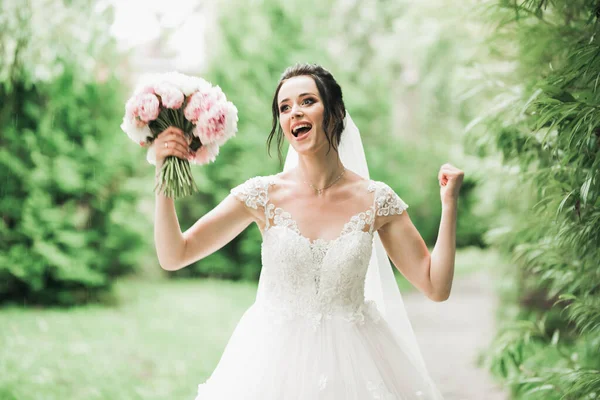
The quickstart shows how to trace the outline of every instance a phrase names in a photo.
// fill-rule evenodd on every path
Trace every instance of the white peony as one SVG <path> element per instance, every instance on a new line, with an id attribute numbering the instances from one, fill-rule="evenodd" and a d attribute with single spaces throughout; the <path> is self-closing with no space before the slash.
<path id="1" fill-rule="evenodd" d="M 151 131 L 148 126 L 144 124 L 143 126 L 139 127 L 134 120 L 125 117 L 120 127 L 127 135 L 130 139 L 138 144 L 141 142 L 147 142 L 149 138 L 153 138 L 153 135 Z"/>
<path id="2" fill-rule="evenodd" d="M 187 96 L 191 95 L 194 91 L 204 91 L 209 90 L 211 86 L 208 82 L 201 78 L 197 77 L 189 76 L 182 74 L 178 72 L 169 72 L 167 73 L 161 74 L 155 79 L 164 81 L 173 84 Z"/>
<path id="3" fill-rule="evenodd" d="M 238 113 L 237 109 L 233 103 L 228 101 L 226 105 L 226 125 L 225 129 L 226 135 L 225 133 L 226 140 L 231 139 L 229 138 L 234 137 L 238 129 L 237 127 L 237 123 L 239 119 L 238 117 Z"/>

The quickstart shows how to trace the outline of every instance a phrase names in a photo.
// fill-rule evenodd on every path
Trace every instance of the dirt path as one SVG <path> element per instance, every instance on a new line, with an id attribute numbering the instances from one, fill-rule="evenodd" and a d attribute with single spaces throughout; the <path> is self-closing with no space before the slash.
<path id="1" fill-rule="evenodd" d="M 432 302 L 419 292 L 404 295 L 406 307 L 430 373 L 444 396 L 444 400 L 505 400 L 509 397 L 494 383 L 485 370 L 480 369 L 474 364 L 478 350 L 489 344 L 493 334 L 496 301 L 489 276 L 484 271 L 455 280 L 450 300 L 440 303 Z"/>

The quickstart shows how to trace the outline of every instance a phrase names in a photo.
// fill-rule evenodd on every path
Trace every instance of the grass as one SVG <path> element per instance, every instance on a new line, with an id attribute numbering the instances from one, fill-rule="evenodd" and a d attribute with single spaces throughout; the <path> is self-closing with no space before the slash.
<path id="1" fill-rule="evenodd" d="M 11 307 L 0 310 L 0 400 L 24 400 L 165 399 L 194 399 L 197 385 L 205 381 L 215 367 L 232 332 L 243 313 L 253 303 L 256 292 L 256 283 L 240 283 L 211 280 L 149 280 L 127 279 L 119 282 L 115 288 L 120 304 L 116 306 L 89 305 L 68 309 Z M 457 255 L 456 271 L 458 276 L 465 275 L 492 263 L 494 255 L 478 250 L 461 250 Z M 400 283 L 403 293 L 408 292 L 406 281 Z"/>
<path id="2" fill-rule="evenodd" d="M 147 281 L 124 280 L 115 287 L 121 300 L 120 306 L 110 308 L 97 305 L 92 305 L 70 309 L 27 309 L 14 307 L 0 311 L 0 400 L 128 399 L 193 399 L 198 384 L 206 379 L 216 364 L 232 330 L 245 310 L 254 300 L 256 288 L 255 284 L 214 281 Z"/>

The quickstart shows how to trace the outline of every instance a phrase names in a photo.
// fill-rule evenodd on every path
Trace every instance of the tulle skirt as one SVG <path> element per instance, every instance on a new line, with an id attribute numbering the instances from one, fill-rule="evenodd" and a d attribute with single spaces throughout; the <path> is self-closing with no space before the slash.
<path id="1" fill-rule="evenodd" d="M 376 309 L 370 308 L 362 319 L 350 321 L 343 315 L 330 314 L 325 317 L 318 316 L 287 318 L 281 321 L 274 317 L 273 311 L 255 303 L 245 312 L 235 329 L 211 377 L 204 383 L 199 385 L 196 400 L 365 400 L 370 399 L 401 400 L 438 400 L 437 390 L 427 375 L 420 373 L 406 351 L 404 343 L 394 335 L 385 321 Z"/>

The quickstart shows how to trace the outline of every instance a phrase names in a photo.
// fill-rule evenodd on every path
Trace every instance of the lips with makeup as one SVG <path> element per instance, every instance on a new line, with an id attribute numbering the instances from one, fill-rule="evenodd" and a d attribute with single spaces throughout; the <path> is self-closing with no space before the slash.
<path id="1" fill-rule="evenodd" d="M 307 137 L 312 128 L 312 124 L 311 124 L 307 122 L 300 122 L 302 123 L 297 123 L 293 125 L 291 130 L 292 134 L 297 140 L 301 140 Z"/>

